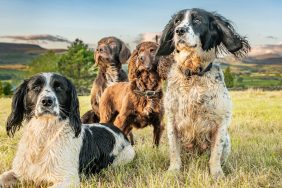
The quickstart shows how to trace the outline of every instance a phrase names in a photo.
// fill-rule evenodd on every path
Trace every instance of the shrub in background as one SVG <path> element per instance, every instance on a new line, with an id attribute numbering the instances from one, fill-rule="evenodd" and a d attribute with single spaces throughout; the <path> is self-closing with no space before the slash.
<path id="1" fill-rule="evenodd" d="M 92 84 L 92 83 L 96 76 L 97 70 L 93 68 L 94 60 L 93 51 L 89 48 L 87 44 L 83 44 L 85 43 L 77 38 L 68 48 L 67 52 L 61 56 L 58 66 L 59 72 L 64 75 L 71 79 L 80 95 L 88 95 L 90 91 Z"/>
<path id="2" fill-rule="evenodd" d="M 42 72 L 58 72 L 58 63 L 60 59 L 60 55 L 52 51 L 49 51 L 45 54 L 43 54 L 38 57 L 31 62 L 31 64 L 29 64 L 29 67 L 27 73 L 27 77 L 29 77 L 35 74 Z"/>
<path id="3" fill-rule="evenodd" d="M 9 96 L 13 94 L 12 87 L 12 85 L 8 82 L 6 82 L 3 87 L 3 93 L 5 96 Z"/>
<path id="4" fill-rule="evenodd" d="M 0 98 L 3 94 L 3 86 L 1 80 L 0 83 Z"/>
<path id="5" fill-rule="evenodd" d="M 234 87 L 234 76 L 232 75 L 230 67 L 227 67 L 224 72 L 224 75 L 225 83 L 227 87 L 227 88 L 231 88 Z"/>

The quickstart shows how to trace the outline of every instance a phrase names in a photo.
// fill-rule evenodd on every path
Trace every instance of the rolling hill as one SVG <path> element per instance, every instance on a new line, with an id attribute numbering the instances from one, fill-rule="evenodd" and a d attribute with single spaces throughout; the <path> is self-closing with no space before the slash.
<path id="1" fill-rule="evenodd" d="M 0 43 L 0 65 L 11 65 L 20 64 L 25 65 L 29 64 L 32 60 L 41 54 L 45 53 L 50 50 L 50 49 L 46 49 L 41 47 L 42 46 L 31 44 L 9 43 Z M 51 49 L 52 50 L 59 53 L 64 51 L 66 50 L 60 49 Z"/>

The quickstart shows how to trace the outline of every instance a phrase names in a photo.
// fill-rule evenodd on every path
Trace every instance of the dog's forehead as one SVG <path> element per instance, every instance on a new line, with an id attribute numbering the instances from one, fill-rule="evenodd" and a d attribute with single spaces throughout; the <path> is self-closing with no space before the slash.
<path id="1" fill-rule="evenodd" d="M 194 9 L 185 9 L 178 12 L 175 17 L 177 19 L 181 19 L 179 20 L 190 22 L 193 18 L 198 17 L 206 18 L 207 17 L 211 14 L 210 13 L 202 9 L 192 8 Z"/>
<path id="2" fill-rule="evenodd" d="M 151 48 L 156 48 L 154 49 L 158 48 L 158 44 L 154 42 L 144 42 L 139 45 L 137 47 L 138 50 L 143 50 Z"/>
<path id="3" fill-rule="evenodd" d="M 49 85 L 55 81 L 59 82 L 63 84 L 67 85 L 67 81 L 65 77 L 58 74 L 50 73 L 40 73 L 42 74 L 38 74 L 34 76 L 30 79 L 29 84 L 31 86 L 35 84 L 36 85 L 47 85 L 45 86 Z"/>
<path id="4" fill-rule="evenodd" d="M 64 85 L 67 85 L 68 83 L 67 79 L 65 79 L 67 78 L 63 76 L 58 74 L 53 74 L 50 80 L 50 82 L 54 83 L 53 82 L 55 81 L 60 83 Z"/>
<path id="5" fill-rule="evenodd" d="M 194 17 L 192 18 L 196 17 L 198 18 L 207 19 L 207 18 L 212 16 L 212 13 L 204 10 L 202 9 L 192 9 L 190 12 L 191 17 Z"/>
<path id="6" fill-rule="evenodd" d="M 105 44 L 109 44 L 114 42 L 114 43 L 118 44 L 119 42 L 119 40 L 117 38 L 113 37 L 104 37 L 106 38 L 102 38 L 98 43 L 98 45 Z"/>
<path id="7" fill-rule="evenodd" d="M 29 79 L 28 86 L 30 87 L 34 85 L 43 85 L 47 82 L 46 81 L 45 77 L 41 74 L 38 74 L 34 76 Z"/>

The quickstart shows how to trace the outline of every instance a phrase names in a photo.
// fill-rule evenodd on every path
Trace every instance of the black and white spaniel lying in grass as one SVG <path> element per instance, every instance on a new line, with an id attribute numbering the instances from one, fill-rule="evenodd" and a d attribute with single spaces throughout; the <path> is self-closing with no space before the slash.
<path id="1" fill-rule="evenodd" d="M 23 181 L 32 181 L 37 185 L 44 183 L 53 184 L 54 187 L 80 187 L 80 174 L 90 175 L 98 172 L 109 165 L 114 166 L 130 162 L 134 158 L 135 153 L 131 145 L 121 131 L 117 128 L 110 125 L 94 124 L 81 124 L 79 110 L 79 103 L 76 91 L 72 83 L 66 78 L 60 75 L 52 73 L 43 73 L 34 76 L 29 79 L 24 81 L 17 89 L 13 98 L 12 105 L 12 111 L 7 121 L 7 132 L 11 137 L 24 123 L 24 130 L 23 135 L 18 145 L 18 149 L 15 156 L 11 170 L 3 173 L 0 177 L 0 187 L 10 187 L 16 184 L 18 180 Z"/>

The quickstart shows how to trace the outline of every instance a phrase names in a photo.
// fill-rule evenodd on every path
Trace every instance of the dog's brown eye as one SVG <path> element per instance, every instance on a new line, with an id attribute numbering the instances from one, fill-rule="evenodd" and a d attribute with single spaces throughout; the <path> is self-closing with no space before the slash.
<path id="1" fill-rule="evenodd" d="M 110 43 L 110 47 L 113 48 L 117 47 L 116 46 L 116 44 L 114 43 Z"/>
<path id="2" fill-rule="evenodd" d="M 32 90 L 36 91 L 40 91 L 41 87 L 37 85 L 36 85 L 32 87 Z"/>
<path id="3" fill-rule="evenodd" d="M 193 22 L 195 24 L 200 24 L 201 22 L 202 21 L 198 19 L 194 19 Z"/>
<path id="4" fill-rule="evenodd" d="M 150 53 L 155 53 L 155 49 L 150 49 Z"/>
<path id="5" fill-rule="evenodd" d="M 175 24 L 177 24 L 181 21 L 179 19 L 175 19 Z"/>
<path id="6" fill-rule="evenodd" d="M 62 90 L 62 87 L 60 83 L 59 82 L 55 82 L 53 87 L 54 87 L 55 90 Z"/>

